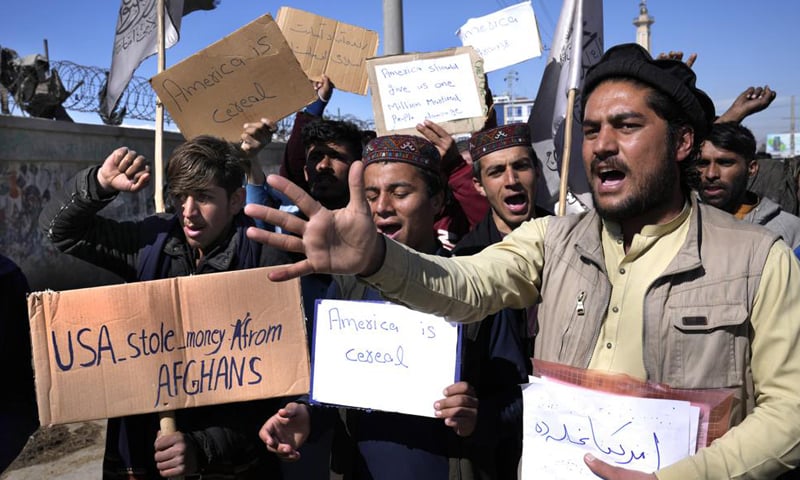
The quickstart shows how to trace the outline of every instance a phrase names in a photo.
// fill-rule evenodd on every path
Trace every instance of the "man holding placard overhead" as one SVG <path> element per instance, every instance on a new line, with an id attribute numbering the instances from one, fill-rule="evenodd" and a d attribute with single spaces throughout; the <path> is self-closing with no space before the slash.
<path id="1" fill-rule="evenodd" d="M 645 49 L 629 43 L 612 48 L 586 74 L 582 93 L 583 159 L 597 210 L 578 215 L 538 218 L 528 222 L 477 255 L 447 259 L 418 253 L 374 232 L 375 225 L 366 207 L 359 163 L 350 168 L 351 202 L 345 210 L 327 211 L 282 178 L 269 177 L 272 185 L 295 198 L 310 220 L 291 219 L 274 210 L 248 206 L 247 212 L 298 233 L 301 238 L 250 229 L 250 238 L 305 254 L 307 259 L 270 275 L 275 281 L 319 271 L 356 274 L 390 298 L 455 321 L 473 322 L 505 307 L 520 308 L 538 304 L 538 328 L 534 357 L 580 367 L 620 373 L 678 388 L 733 388 L 738 392 L 729 432 L 691 456 L 650 474 L 609 465 L 588 454 L 583 458 L 589 470 L 606 479 L 772 478 L 800 464 L 800 418 L 796 413 L 800 400 L 800 295 L 800 266 L 789 247 L 774 234 L 758 226 L 742 224 L 724 212 L 698 203 L 691 193 L 692 162 L 715 117 L 712 100 L 695 85 L 695 72 L 678 60 L 654 60 Z"/>

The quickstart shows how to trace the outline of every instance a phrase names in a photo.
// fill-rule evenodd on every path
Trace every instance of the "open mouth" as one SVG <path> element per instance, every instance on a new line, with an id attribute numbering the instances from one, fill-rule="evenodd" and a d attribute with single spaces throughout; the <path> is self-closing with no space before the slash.
<path id="1" fill-rule="evenodd" d="M 391 238 L 392 238 L 400 231 L 401 227 L 399 224 L 385 224 L 377 226 L 379 232 Z"/>
<path id="2" fill-rule="evenodd" d="M 185 226 L 184 224 L 184 231 L 187 237 L 194 238 L 198 236 L 202 233 L 203 227 L 202 227 L 195 225 L 190 225 L 186 224 Z"/>
<path id="3" fill-rule="evenodd" d="M 527 210 L 528 204 L 528 200 L 526 195 L 520 193 L 505 198 L 504 202 L 509 211 L 516 214 L 525 213 Z"/>
<path id="4" fill-rule="evenodd" d="M 620 170 L 610 169 L 606 169 L 608 170 L 603 170 L 598 173 L 598 176 L 602 184 L 610 186 L 615 185 L 621 182 L 626 176 L 624 172 Z"/>

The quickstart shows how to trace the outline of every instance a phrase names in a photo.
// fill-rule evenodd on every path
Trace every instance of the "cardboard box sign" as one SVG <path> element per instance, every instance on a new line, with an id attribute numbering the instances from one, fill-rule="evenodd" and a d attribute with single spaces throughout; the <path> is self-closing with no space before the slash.
<path id="1" fill-rule="evenodd" d="M 299 282 L 271 283 L 266 276 L 270 267 L 249 270 L 192 276 L 59 292 L 49 291 L 33 293 L 28 297 L 38 406 L 41 425 L 48 425 L 191 407 L 307 393 L 309 389 L 309 361 Z"/>
<path id="2" fill-rule="evenodd" d="M 415 129 L 416 125 L 427 119 L 437 122 L 450 134 L 475 132 L 483 127 L 488 111 L 485 100 L 485 81 L 481 58 L 472 47 L 459 47 L 436 52 L 399 55 L 372 58 L 367 61 L 367 66 L 377 135 L 398 134 L 422 135 Z"/>
<path id="3" fill-rule="evenodd" d="M 214 135 L 235 142 L 239 142 L 243 123 L 259 121 L 263 116 L 275 122 L 295 112 L 316 99 L 315 91 L 277 25 L 269 14 L 267 14 L 150 79 L 150 83 L 187 140 L 202 134 Z"/>
<path id="4" fill-rule="evenodd" d="M 309 78 L 318 79 L 324 72 L 331 80 L 337 89 L 363 95 L 367 93 L 368 80 L 365 59 L 376 56 L 379 40 L 377 32 L 339 22 L 332 19 L 289 7 L 280 7 L 276 20 L 299 62 Z"/>

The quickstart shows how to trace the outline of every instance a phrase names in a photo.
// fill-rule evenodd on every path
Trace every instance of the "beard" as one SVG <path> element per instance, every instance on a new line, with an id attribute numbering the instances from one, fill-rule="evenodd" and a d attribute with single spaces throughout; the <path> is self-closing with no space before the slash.
<path id="1" fill-rule="evenodd" d="M 606 164 L 611 163 L 615 168 L 624 172 L 626 176 L 626 181 L 632 181 L 633 185 L 627 197 L 618 202 L 607 205 L 602 204 L 602 199 L 595 193 L 592 181 L 590 186 L 595 207 L 601 218 L 619 223 L 621 221 L 639 217 L 660 209 L 668 205 L 674 194 L 676 188 L 679 188 L 678 167 L 673 155 L 669 155 L 658 163 L 658 168 L 647 172 L 638 172 L 635 177 L 631 176 L 630 169 L 620 161 L 612 158 L 603 160 Z M 595 159 L 592 168 L 599 160 Z"/>

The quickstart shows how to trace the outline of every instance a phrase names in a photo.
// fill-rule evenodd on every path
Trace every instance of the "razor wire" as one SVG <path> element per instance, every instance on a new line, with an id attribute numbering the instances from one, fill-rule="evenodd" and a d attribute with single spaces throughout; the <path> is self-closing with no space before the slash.
<path id="1" fill-rule="evenodd" d="M 85 112 L 99 112 L 100 106 L 100 94 L 106 82 L 109 70 L 98 67 L 91 67 L 80 65 L 70 61 L 51 61 L 51 68 L 56 69 L 67 91 L 75 91 L 63 103 L 64 109 Z M 156 95 L 149 83 L 147 78 L 134 76 L 123 93 L 117 106 L 118 112 L 125 108 L 125 118 L 147 121 L 155 121 Z M 165 121 L 170 123 L 174 122 L 165 111 Z"/>

